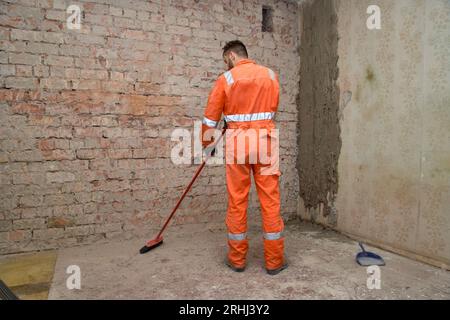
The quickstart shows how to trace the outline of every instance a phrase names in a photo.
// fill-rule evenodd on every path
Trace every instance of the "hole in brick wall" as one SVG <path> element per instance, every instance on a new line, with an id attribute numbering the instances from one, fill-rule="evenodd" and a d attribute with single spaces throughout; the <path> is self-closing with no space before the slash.
<path id="1" fill-rule="evenodd" d="M 262 9 L 262 32 L 273 32 L 273 10 L 271 7 L 267 6 L 263 6 Z"/>

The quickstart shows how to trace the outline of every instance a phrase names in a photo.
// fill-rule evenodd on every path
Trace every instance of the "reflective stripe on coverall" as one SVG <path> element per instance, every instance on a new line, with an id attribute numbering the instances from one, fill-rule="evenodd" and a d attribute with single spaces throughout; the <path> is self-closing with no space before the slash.
<path id="1" fill-rule="evenodd" d="M 279 84 L 277 76 L 271 69 L 258 65 L 250 59 L 242 59 L 236 66 L 219 77 L 209 96 L 208 103 L 204 115 L 202 129 L 202 142 L 205 147 L 212 141 L 205 141 L 204 134 L 208 129 L 216 127 L 221 118 L 222 112 L 229 129 L 236 129 L 233 134 L 226 134 L 226 146 L 230 145 L 229 140 L 236 138 L 236 135 L 243 134 L 249 129 L 255 130 L 262 129 L 270 130 L 275 128 L 273 119 L 278 107 L 279 97 Z M 247 227 L 247 213 L 248 197 L 251 184 L 250 172 L 253 172 L 257 193 L 261 204 L 264 236 L 264 253 L 266 268 L 270 270 L 276 269 L 282 266 L 284 261 L 284 240 L 282 233 L 284 226 L 280 213 L 279 171 L 269 175 L 261 175 L 261 168 L 266 166 L 258 162 L 253 164 L 238 164 L 236 161 L 226 165 L 226 177 L 228 196 L 228 207 L 226 219 L 226 224 L 228 229 L 229 261 L 236 267 L 243 267 L 246 263 L 246 255 L 248 250 Z M 247 159 L 250 152 L 255 152 L 246 146 L 245 150 Z M 272 139 L 269 133 L 267 140 Z"/>

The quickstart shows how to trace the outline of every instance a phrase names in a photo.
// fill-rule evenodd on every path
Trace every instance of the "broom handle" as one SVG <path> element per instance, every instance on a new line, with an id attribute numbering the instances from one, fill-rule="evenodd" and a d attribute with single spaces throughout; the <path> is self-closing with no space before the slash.
<path id="1" fill-rule="evenodd" d="M 199 168 L 197 170 L 194 176 L 189 184 L 178 201 L 176 205 L 160 231 L 157 236 L 157 240 L 162 234 L 168 225 L 168 224 L 177 210 L 183 200 L 191 188 L 197 178 L 203 169 L 206 164 L 206 162 L 209 158 L 210 157 L 206 157 L 203 161 Z M 226 127 L 222 128 L 222 133 L 220 137 L 215 143 L 213 146 L 215 148 L 220 140 L 221 140 L 226 131 Z"/>

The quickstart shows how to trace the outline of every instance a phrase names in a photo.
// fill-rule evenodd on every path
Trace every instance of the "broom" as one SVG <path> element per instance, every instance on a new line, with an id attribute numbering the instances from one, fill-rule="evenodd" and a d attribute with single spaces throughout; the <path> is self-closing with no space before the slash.
<path id="1" fill-rule="evenodd" d="M 176 204 L 171 213 L 165 222 L 163 226 L 157 235 L 154 239 L 148 241 L 145 246 L 140 249 L 140 254 L 144 254 L 157 247 L 161 245 L 163 241 L 162 235 L 180 205 L 187 194 L 205 166 L 206 162 L 209 158 L 209 154 L 203 161 L 199 168 L 196 171 L 192 179 L 184 191 L 182 195 Z M 214 156 L 215 148 L 225 133 L 226 129 L 226 122 L 223 128 L 222 133 L 219 139 L 217 139 L 211 147 L 212 151 L 210 156 Z"/>

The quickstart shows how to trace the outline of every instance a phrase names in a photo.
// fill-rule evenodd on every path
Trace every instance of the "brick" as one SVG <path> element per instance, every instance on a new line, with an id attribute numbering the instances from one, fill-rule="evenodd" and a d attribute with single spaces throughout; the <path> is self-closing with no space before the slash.
<path id="1" fill-rule="evenodd" d="M 72 87 L 73 89 L 82 90 L 100 90 L 101 88 L 101 82 L 97 80 L 75 80 L 73 81 L 72 82 Z"/>
<path id="2" fill-rule="evenodd" d="M 65 233 L 64 231 L 65 236 L 86 236 L 94 233 L 94 226 L 86 225 L 82 226 L 69 227 L 65 228 Z"/>
<path id="3" fill-rule="evenodd" d="M 65 77 L 71 79 L 75 79 L 80 78 L 80 73 L 81 73 L 80 69 L 74 68 L 65 68 L 64 73 L 65 71 Z"/>
<path id="4" fill-rule="evenodd" d="M 71 138 L 72 136 L 72 129 L 67 127 L 50 127 L 46 129 L 45 132 L 41 137 L 52 138 Z"/>
<path id="5" fill-rule="evenodd" d="M 10 220 L 0 220 L 0 231 L 10 231 L 12 228 L 12 221 Z"/>
<path id="6" fill-rule="evenodd" d="M 19 173 L 13 174 L 13 184 L 32 184 L 43 185 L 45 182 L 45 177 L 43 173 L 39 173 L 35 172 L 33 173 L 29 172 L 31 173 Z"/>
<path id="7" fill-rule="evenodd" d="M 75 224 L 78 225 L 91 225 L 96 224 L 101 222 L 100 216 L 98 216 L 94 214 L 88 214 L 96 211 L 96 207 L 90 211 L 85 211 L 86 214 L 82 216 L 78 216 L 74 218 L 75 220 Z"/>
<path id="8" fill-rule="evenodd" d="M 98 15 L 86 13 L 85 16 L 84 21 L 87 23 L 94 25 L 107 26 L 111 26 L 112 24 L 113 18 L 109 15 Z"/>
<path id="9" fill-rule="evenodd" d="M 191 36 L 192 34 L 192 30 L 188 27 L 179 26 L 173 25 L 169 25 L 167 28 L 167 33 L 172 34 L 178 34 L 187 36 Z"/>
<path id="10" fill-rule="evenodd" d="M 32 42 L 28 43 L 25 49 L 28 52 L 36 54 L 58 54 L 59 48 L 57 44 L 46 43 L 40 42 Z"/>
<path id="11" fill-rule="evenodd" d="M 85 57 L 90 55 L 90 51 L 89 47 L 76 45 L 60 45 L 59 48 L 59 54 L 63 56 Z"/>
<path id="12" fill-rule="evenodd" d="M 74 160 L 75 158 L 75 153 L 71 150 L 64 150 L 56 149 L 58 150 L 53 150 L 42 152 L 42 155 L 45 160 L 59 160 L 57 161 L 64 160 Z"/>
<path id="13" fill-rule="evenodd" d="M 12 6 L 9 6 L 8 14 L 12 16 L 17 16 L 25 18 L 28 18 L 41 19 L 43 15 L 43 11 L 39 8 L 29 7 L 30 6 L 10 5 Z M 27 1 L 27 5 L 30 3 L 28 2 Z"/>
<path id="14" fill-rule="evenodd" d="M 38 42 L 44 41 L 42 42 L 57 43 L 64 43 L 64 33 L 55 32 L 35 31 L 15 29 L 11 29 L 11 40 L 24 40 Z"/>
<path id="15" fill-rule="evenodd" d="M 108 155 L 110 158 L 115 159 L 127 159 L 132 158 L 132 150 L 128 149 L 112 149 L 114 150 L 109 150 Z"/>
<path id="16" fill-rule="evenodd" d="M 128 9 L 124 9 L 123 12 L 123 16 L 129 18 L 135 19 L 137 14 L 135 10 Z"/>
<path id="17" fill-rule="evenodd" d="M 7 64 L 8 62 L 8 53 L 5 51 L 0 51 L 0 63 L 2 63 Z"/>
<path id="18" fill-rule="evenodd" d="M 148 33 L 145 32 L 140 30 L 125 30 L 122 34 L 121 36 L 124 38 L 128 39 L 141 40 L 147 40 L 148 38 Z"/>
<path id="19" fill-rule="evenodd" d="M 32 235 L 32 231 L 28 230 L 13 230 L 8 233 L 8 240 L 11 241 L 17 242 L 20 241 L 26 241 L 31 239 Z"/>
<path id="20" fill-rule="evenodd" d="M 58 239 L 63 237 L 64 235 L 64 230 L 60 228 L 49 228 L 51 229 L 47 229 L 33 230 L 32 237 L 33 239 L 42 240 Z"/>
<path id="21" fill-rule="evenodd" d="M 110 10 L 110 14 L 114 16 L 122 16 L 123 14 L 123 9 L 121 8 L 112 7 L 111 5 Z"/>
<path id="22" fill-rule="evenodd" d="M 51 66 L 50 69 L 50 78 L 65 78 L 66 72 L 66 68 L 62 66 Z"/>
<path id="23" fill-rule="evenodd" d="M 36 77 L 48 77 L 50 73 L 49 68 L 48 66 L 39 65 L 37 66 L 33 66 L 33 75 Z"/>
<path id="24" fill-rule="evenodd" d="M 43 201 L 43 197 L 41 196 L 24 196 L 20 198 L 20 205 L 24 207 L 37 207 L 42 205 Z"/>
<path id="25" fill-rule="evenodd" d="M 76 153 L 77 159 L 95 159 L 104 158 L 105 155 L 104 151 L 96 149 L 80 149 L 82 150 L 77 150 Z"/>
<path id="26" fill-rule="evenodd" d="M 36 4 L 38 7 L 45 8 L 52 8 L 53 0 L 36 0 Z"/>
<path id="27" fill-rule="evenodd" d="M 44 218 L 36 218 L 32 219 L 28 219 L 14 220 L 13 222 L 13 226 L 14 230 L 15 230 L 38 229 L 43 228 L 46 226 L 46 219 Z"/>
<path id="28" fill-rule="evenodd" d="M 102 82 L 102 89 L 109 92 L 126 92 L 130 91 L 131 87 L 132 86 L 128 83 L 124 81 L 106 81 Z"/>
<path id="29" fill-rule="evenodd" d="M 40 28 L 41 26 L 42 30 L 46 30 L 48 32 L 52 32 L 57 33 L 61 31 L 61 27 L 62 23 L 58 21 L 52 20 L 42 20 L 44 21 L 40 22 Z"/>
<path id="30" fill-rule="evenodd" d="M 39 55 L 35 55 L 26 53 L 10 53 L 9 56 L 9 63 L 14 64 L 20 64 L 35 65 L 40 64 L 41 59 Z"/>
<path id="31" fill-rule="evenodd" d="M 140 25 L 140 21 L 139 20 L 122 17 L 114 17 L 113 22 L 114 27 L 125 28 L 138 29 Z"/>
<path id="32" fill-rule="evenodd" d="M 15 74 L 20 77 L 32 77 L 33 75 L 33 67 L 28 65 L 17 65 L 15 69 L 16 69 Z"/>
<path id="33" fill-rule="evenodd" d="M 77 137 L 81 137 L 86 138 L 91 137 L 98 138 L 102 137 L 103 130 L 101 129 L 103 128 L 94 127 L 84 128 L 80 128 L 76 127 L 74 131 L 74 136 Z"/>
<path id="34" fill-rule="evenodd" d="M 73 173 L 69 172 L 48 172 L 46 175 L 47 183 L 61 183 L 75 181 L 76 179 L 75 175 Z"/>
<path id="35" fill-rule="evenodd" d="M 42 34 L 38 31 L 23 30 L 17 29 L 12 29 L 11 32 L 11 40 L 23 40 L 36 41 L 38 42 L 43 40 Z"/>
<path id="36" fill-rule="evenodd" d="M 143 11 L 138 11 L 137 14 L 137 19 L 142 20 L 148 20 L 150 16 L 149 12 Z"/>
<path id="37" fill-rule="evenodd" d="M 115 36 L 116 34 L 116 30 L 109 27 L 101 26 L 94 25 L 92 28 L 91 33 L 95 35 L 104 36 Z"/>
<path id="38" fill-rule="evenodd" d="M 188 19 L 183 17 L 180 17 L 176 19 L 176 24 L 180 26 L 189 26 L 189 21 Z"/>
<path id="39" fill-rule="evenodd" d="M 69 2 L 70 1 L 64 0 L 53 0 L 53 8 L 62 10 L 66 10 L 68 6 Z"/>
<path id="40" fill-rule="evenodd" d="M 103 45 L 106 43 L 106 39 L 104 37 L 92 35 L 77 35 L 75 44 L 78 44 L 83 43 L 93 45 L 91 44 Z"/>
<path id="41" fill-rule="evenodd" d="M 9 29 L 4 27 L 0 27 L 0 40 L 9 40 L 10 36 L 10 31 Z"/>
<path id="42" fill-rule="evenodd" d="M 47 217 L 51 215 L 52 213 L 52 209 L 50 208 L 22 208 L 20 211 L 20 218 L 23 219 L 30 219 L 40 217 Z"/>
<path id="43" fill-rule="evenodd" d="M 99 69 L 103 69 L 104 67 L 100 62 L 98 59 L 84 58 L 75 58 L 75 66 L 80 68 Z"/>
<path id="44" fill-rule="evenodd" d="M 63 33 L 51 32 L 43 32 L 41 36 L 42 36 L 42 41 L 52 43 L 64 43 L 64 40 L 65 36 Z"/>
<path id="45" fill-rule="evenodd" d="M 74 225 L 74 220 L 70 218 L 62 217 L 52 217 L 48 219 L 48 223 L 47 224 L 48 228 L 62 228 L 69 227 Z"/>
<path id="46" fill-rule="evenodd" d="M 0 244 L 2 244 L 3 242 L 3 244 L 8 242 L 9 240 L 10 242 L 9 236 L 9 232 L 0 232 Z"/>
<path id="47" fill-rule="evenodd" d="M 136 159 L 143 159 L 150 158 L 152 153 L 153 153 L 152 150 L 148 149 L 135 149 L 134 148 L 132 157 Z"/>
<path id="48" fill-rule="evenodd" d="M 98 14 L 109 14 L 109 4 L 107 4 L 111 1 L 98 1 L 106 4 L 90 2 L 83 4 L 84 10 L 91 13 Z"/>
<path id="49" fill-rule="evenodd" d="M 60 21 L 66 21 L 67 17 L 66 18 L 66 13 L 65 11 L 57 10 L 47 10 L 45 17 L 46 19 Z"/>
<path id="50" fill-rule="evenodd" d="M 68 67 L 73 66 L 74 62 L 73 58 L 71 57 L 58 56 L 50 55 L 44 59 L 44 63 L 47 65 L 62 66 L 66 66 Z"/>
<path id="51" fill-rule="evenodd" d="M 4 163 L 8 162 L 8 157 L 6 153 L 4 152 L 0 152 L 0 163 Z"/>
<path id="52" fill-rule="evenodd" d="M 107 224 L 96 226 L 95 229 L 95 233 L 102 233 L 118 231 L 122 230 L 122 223 L 109 223 L 111 224 Z"/>
<path id="53" fill-rule="evenodd" d="M 71 194 L 58 194 L 56 195 L 48 195 L 44 196 L 44 201 L 46 205 L 52 206 L 65 205 L 69 205 L 74 203 L 74 196 Z"/>
<path id="54" fill-rule="evenodd" d="M 32 78 L 16 77 L 9 77 L 5 79 L 5 87 L 7 88 L 22 89 L 32 89 L 36 88 L 38 84 L 37 79 Z"/>
<path id="55" fill-rule="evenodd" d="M 82 79 L 99 79 L 101 80 L 108 79 L 108 72 L 104 70 L 96 70 L 82 69 L 80 73 L 81 80 Z"/>
<path id="56" fill-rule="evenodd" d="M 6 65 L 1 64 L 3 65 L 0 65 L 0 74 L 2 77 L 5 76 L 15 75 L 16 73 L 16 69 L 14 65 L 10 65 L 4 64 Z"/>
<path id="57" fill-rule="evenodd" d="M 70 87 L 70 85 L 68 81 L 64 79 L 51 78 L 47 78 L 45 79 L 41 79 L 40 83 L 41 87 L 41 88 L 48 89 L 54 89 L 58 90 L 65 89 L 69 89 Z"/>
<path id="58" fill-rule="evenodd" d="M 117 81 L 122 81 L 124 78 L 124 74 L 121 72 L 111 71 L 110 74 L 110 80 Z"/>

